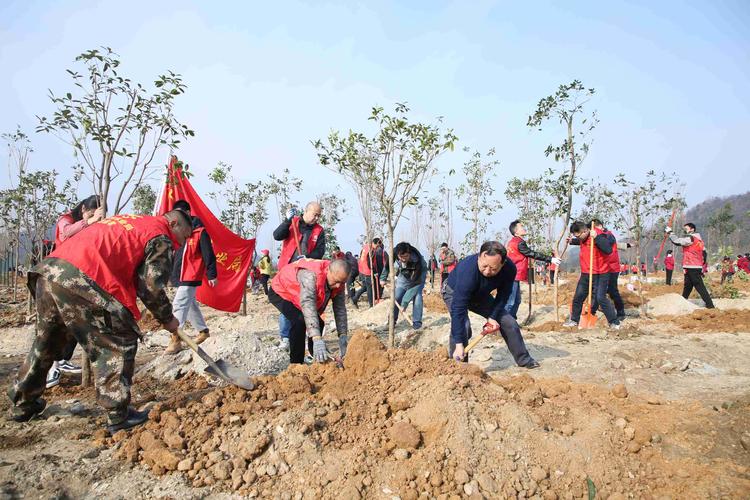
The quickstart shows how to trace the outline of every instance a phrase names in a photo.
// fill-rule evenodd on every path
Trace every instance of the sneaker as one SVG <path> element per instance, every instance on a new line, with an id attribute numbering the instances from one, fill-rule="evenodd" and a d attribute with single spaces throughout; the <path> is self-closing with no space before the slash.
<path id="1" fill-rule="evenodd" d="M 200 333 L 197 338 L 196 336 L 195 342 L 196 344 L 200 344 L 202 343 L 210 337 L 209 332 L 205 330 L 200 332 Z"/>
<path id="2" fill-rule="evenodd" d="M 609 323 L 608 330 L 613 331 L 621 330 L 622 326 L 619 322 L 615 322 L 610 324 Z"/>
<path id="3" fill-rule="evenodd" d="M 17 422 L 25 422 L 30 420 L 43 411 L 46 406 L 46 402 L 43 398 L 38 398 L 25 409 L 23 409 L 16 407 L 12 407 L 11 412 L 11 419 Z"/>
<path id="4" fill-rule="evenodd" d="M 73 364 L 67 360 L 63 360 L 58 362 L 58 369 L 62 372 L 74 374 L 79 374 L 82 372 L 82 368 Z"/>
<path id="5" fill-rule="evenodd" d="M 281 338 L 279 345 L 279 349 L 288 352 L 290 348 L 290 343 L 288 338 Z"/>
<path id="6" fill-rule="evenodd" d="M 568 328 L 573 327 L 577 327 L 578 325 L 578 323 L 574 321 L 570 320 L 568 320 L 561 326 Z"/>
<path id="7" fill-rule="evenodd" d="M 113 435 L 120 430 L 129 429 L 138 425 L 142 424 L 148 420 L 149 411 L 138 411 L 129 406 L 128 408 L 127 414 L 124 420 L 115 424 L 110 424 L 106 427 L 108 432 Z"/>
<path id="8" fill-rule="evenodd" d="M 53 366 L 49 371 L 47 375 L 46 382 L 46 388 L 49 389 L 58 385 L 60 381 L 60 375 L 61 373 L 59 369 Z"/>
<path id="9" fill-rule="evenodd" d="M 350 296 L 350 298 L 352 305 L 356 308 L 354 309 L 359 309 L 358 303 L 357 302 L 354 298 Z"/>

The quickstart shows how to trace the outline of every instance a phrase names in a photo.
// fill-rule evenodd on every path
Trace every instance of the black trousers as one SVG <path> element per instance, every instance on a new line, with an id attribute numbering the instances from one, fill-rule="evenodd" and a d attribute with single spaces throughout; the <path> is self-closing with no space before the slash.
<path id="1" fill-rule="evenodd" d="M 523 339 L 520 327 L 517 322 L 508 312 L 504 310 L 498 321 L 500 325 L 500 332 L 510 352 L 518 366 L 525 366 L 533 360 L 526 347 Z M 495 299 L 490 295 L 485 297 L 473 298 L 468 307 L 469 311 L 473 312 L 487 318 L 492 312 L 492 308 Z M 453 290 L 448 286 L 444 284 L 442 293 L 443 299 L 450 311 L 453 298 Z M 468 316 L 463 327 L 469 340 L 472 335 L 472 328 Z M 452 337 L 449 337 L 449 354 L 452 358 L 456 343 Z M 468 353 L 462 361 L 468 362 Z"/>
<path id="2" fill-rule="evenodd" d="M 691 268 L 686 268 L 683 290 L 682 296 L 686 299 L 688 299 L 694 287 L 706 305 L 707 308 L 714 308 L 714 305 L 703 281 L 701 269 Z"/>
<path id="3" fill-rule="evenodd" d="M 597 274 L 593 275 L 592 291 L 592 310 L 601 309 L 610 324 L 617 322 L 617 315 L 612 303 L 607 296 L 609 281 L 609 273 L 605 274 Z M 581 274 L 578 282 L 573 300 L 571 316 L 571 320 L 575 322 L 579 322 L 584 302 L 588 296 L 589 274 Z"/>
<path id="4" fill-rule="evenodd" d="M 671 269 L 666 269 L 666 285 L 670 285 L 672 284 L 672 280 L 673 270 Z"/>
<path id="5" fill-rule="evenodd" d="M 607 289 L 607 294 L 613 303 L 617 316 L 625 316 L 624 309 L 624 302 L 619 292 L 618 283 L 619 272 L 611 272 L 609 275 L 609 279 Z M 598 309 L 598 303 L 594 297 L 592 300 L 592 311 L 595 313 Z"/>
<path id="6" fill-rule="evenodd" d="M 268 287 L 268 283 L 270 276 L 265 274 L 261 274 L 260 278 L 260 282 L 263 288 L 265 294 L 268 295 L 269 290 Z"/>
<path id="7" fill-rule="evenodd" d="M 358 302 L 359 298 L 366 292 L 370 307 L 374 305 L 374 300 L 378 300 L 382 298 L 382 292 L 383 292 L 379 276 L 374 276 L 375 296 L 373 299 L 373 277 L 369 275 L 361 275 L 361 280 L 363 283 L 363 287 L 356 291 L 354 298 L 354 303 Z"/>
<path id="8" fill-rule="evenodd" d="M 290 363 L 300 364 L 304 363 L 305 351 L 305 340 L 307 339 L 307 346 L 310 352 L 313 353 L 313 346 L 312 339 L 307 338 L 305 320 L 301 310 L 296 307 L 293 303 L 286 300 L 281 297 L 270 287 L 268 294 L 269 301 L 282 314 L 291 322 L 291 328 L 289 336 L 290 350 Z M 323 320 L 319 316 L 319 323 L 321 332 L 324 324 Z"/>
<path id="9" fill-rule="evenodd" d="M 551 270 L 549 271 L 550 277 L 550 284 L 554 285 L 555 279 L 555 275 L 556 271 L 555 270 Z"/>
<path id="10" fill-rule="evenodd" d="M 353 299 L 355 294 L 355 289 L 354 285 L 355 281 L 358 276 L 358 272 L 357 274 L 351 273 L 347 280 L 347 290 L 349 297 Z"/>

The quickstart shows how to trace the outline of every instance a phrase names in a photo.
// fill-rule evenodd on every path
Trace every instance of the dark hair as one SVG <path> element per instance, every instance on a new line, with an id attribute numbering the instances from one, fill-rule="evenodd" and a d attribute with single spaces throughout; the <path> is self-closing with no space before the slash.
<path id="1" fill-rule="evenodd" d="M 520 220 L 515 220 L 511 222 L 509 226 L 509 230 L 512 236 L 515 236 L 515 231 L 518 224 L 520 224 Z"/>
<path id="2" fill-rule="evenodd" d="M 405 242 L 401 242 L 396 245 L 394 252 L 397 255 L 405 254 L 407 253 L 411 253 L 411 246 L 409 243 Z"/>
<path id="3" fill-rule="evenodd" d="M 179 215 L 178 216 L 183 222 L 185 224 L 189 227 L 192 228 L 192 222 L 191 218 L 185 211 L 178 209 L 174 209 L 169 212 L 166 213 L 171 214 Z"/>
<path id="4" fill-rule="evenodd" d="M 690 222 L 683 224 L 683 226 L 686 226 L 692 228 L 690 229 L 696 230 L 696 225 L 694 223 Z"/>
<path id="5" fill-rule="evenodd" d="M 101 205 L 99 197 L 96 195 L 91 195 L 78 203 L 75 207 L 71 209 L 70 213 L 75 222 L 79 221 L 83 219 L 83 210 L 90 210 L 98 208 Z"/>
<path id="6" fill-rule="evenodd" d="M 340 247 L 339 246 L 335 246 L 334 249 L 336 251 L 340 251 Z"/>
<path id="7" fill-rule="evenodd" d="M 600 219 L 596 218 L 592 218 L 591 221 L 594 225 L 603 226 L 603 222 Z"/>
<path id="8" fill-rule="evenodd" d="M 668 255 L 673 253 L 673 250 L 669 249 L 671 250 L 667 250 L 667 253 Z"/>
<path id="9" fill-rule="evenodd" d="M 585 229 L 589 228 L 588 227 L 584 222 L 580 221 L 575 221 L 571 224 L 570 228 L 570 232 L 573 233 L 579 233 Z"/>
<path id="10" fill-rule="evenodd" d="M 502 244 L 497 241 L 485 241 L 480 248 L 480 254 L 485 253 L 490 256 L 500 255 L 504 261 L 507 255 L 507 250 Z"/>
<path id="11" fill-rule="evenodd" d="M 440 246 L 441 248 L 446 247 L 448 247 L 448 244 L 444 242 L 444 244 L 443 242 Z"/>
<path id="12" fill-rule="evenodd" d="M 378 245 L 382 244 L 382 239 L 377 237 L 372 239 L 372 243 Z"/>
<path id="13" fill-rule="evenodd" d="M 173 210 L 179 210 L 190 213 L 191 212 L 191 208 L 190 204 L 186 201 L 181 199 L 182 200 L 177 200 L 173 205 Z"/>

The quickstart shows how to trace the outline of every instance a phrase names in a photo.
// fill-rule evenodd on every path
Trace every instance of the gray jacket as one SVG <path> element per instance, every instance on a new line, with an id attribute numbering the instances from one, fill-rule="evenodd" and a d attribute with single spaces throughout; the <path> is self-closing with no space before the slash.
<path id="1" fill-rule="evenodd" d="M 321 335 L 320 326 L 320 315 L 326 308 L 331 296 L 331 290 L 326 284 L 326 289 L 325 300 L 320 311 L 317 307 L 317 289 L 316 285 L 317 277 L 315 272 L 307 269 L 300 269 L 297 273 L 297 279 L 300 285 L 300 301 L 301 309 L 304 318 L 308 337 L 312 337 Z M 333 298 L 332 305 L 338 336 L 348 334 L 348 323 L 346 305 L 346 297 L 344 293 L 340 293 Z"/>

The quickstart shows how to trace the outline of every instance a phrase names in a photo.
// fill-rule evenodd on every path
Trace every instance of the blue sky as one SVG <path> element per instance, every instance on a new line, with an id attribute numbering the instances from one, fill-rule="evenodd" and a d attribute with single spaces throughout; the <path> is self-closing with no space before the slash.
<path id="1" fill-rule="evenodd" d="M 206 175 L 221 159 L 233 165 L 237 177 L 252 181 L 287 168 L 306 180 L 301 202 L 320 192 L 337 190 L 349 194 L 349 213 L 338 230 L 345 249 L 352 249 L 361 230 L 354 199 L 341 179 L 319 166 L 309 140 L 326 136 L 330 129 L 365 129 L 370 107 L 408 101 L 415 117 L 429 122 L 440 115 L 460 138 L 459 146 L 485 151 L 495 146 L 500 165 L 495 186 L 501 193 L 509 176 L 534 176 L 555 163 L 542 154 L 547 144 L 556 139 L 560 131 L 530 132 L 524 124 L 539 99 L 575 78 L 598 90 L 593 103 L 601 119 L 583 174 L 608 179 L 622 170 L 637 178 L 649 169 L 676 171 L 686 184 L 688 203 L 695 204 L 710 196 L 740 193 L 750 189 L 750 161 L 743 150 L 750 133 L 750 2 L 393 2 L 63 2 L 4 1 L 0 8 L 0 131 L 12 131 L 17 124 L 30 134 L 36 125 L 35 116 L 52 112 L 46 89 L 61 93 L 73 89 L 65 72 L 79 52 L 102 45 L 110 46 L 123 58 L 122 73 L 147 84 L 168 68 L 183 75 L 189 89 L 178 101 L 176 114 L 197 132 L 177 153 L 195 170 L 194 183 L 201 193 L 212 190 Z M 70 149 L 49 135 L 31 134 L 35 149 L 31 166 L 67 171 L 73 162 Z M 459 150 L 440 159 L 441 169 L 458 168 L 468 156 Z M 494 229 L 504 228 L 515 216 L 509 204 L 490 222 Z M 266 248 L 270 243 L 270 224 L 259 235 L 259 245 Z"/>

